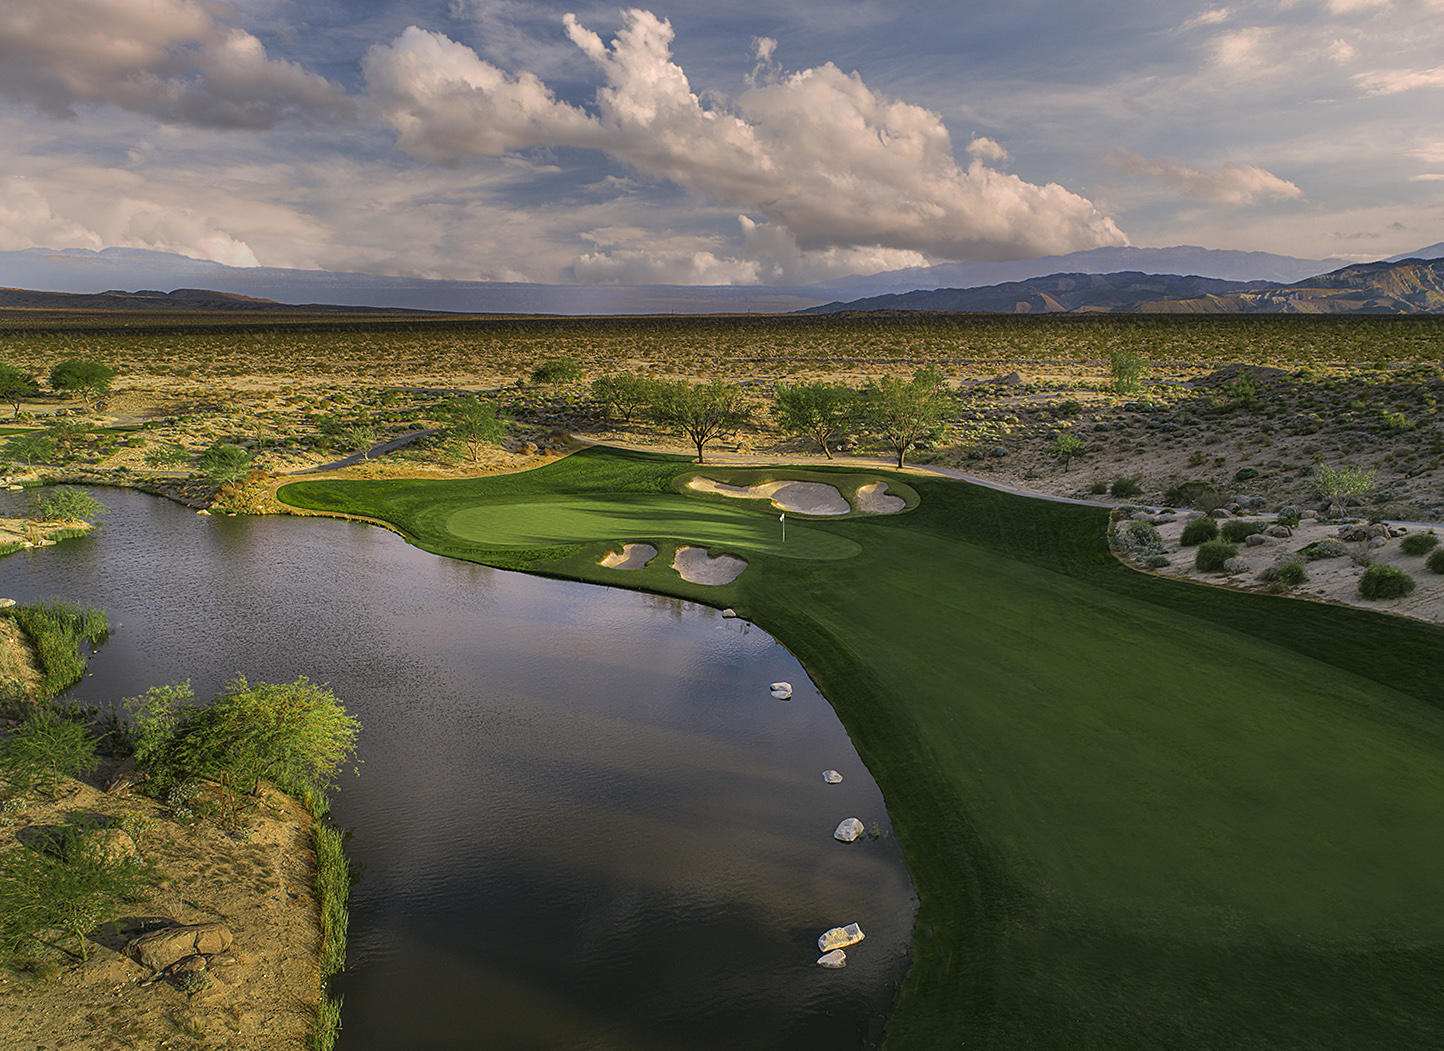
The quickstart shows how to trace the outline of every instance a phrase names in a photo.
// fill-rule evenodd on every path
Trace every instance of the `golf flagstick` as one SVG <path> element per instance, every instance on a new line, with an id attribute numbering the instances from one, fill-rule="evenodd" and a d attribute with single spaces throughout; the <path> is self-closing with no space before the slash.
<path id="1" fill-rule="evenodd" d="M 781 527 L 781 541 L 785 544 L 785 513 L 779 515 L 779 519 L 782 524 Z"/>

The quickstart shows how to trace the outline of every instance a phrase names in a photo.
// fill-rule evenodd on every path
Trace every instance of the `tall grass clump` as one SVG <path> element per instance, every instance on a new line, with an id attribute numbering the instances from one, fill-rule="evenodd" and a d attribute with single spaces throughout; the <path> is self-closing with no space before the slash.
<path id="1" fill-rule="evenodd" d="M 1416 533 L 1405 536 L 1400 543 L 1400 547 L 1404 554 L 1415 556 L 1422 556 L 1428 554 L 1435 549 L 1438 544 L 1438 536 L 1432 531 L 1424 533 Z"/>
<path id="2" fill-rule="evenodd" d="M 1210 540 L 1200 544 L 1195 559 L 1195 568 L 1204 572 L 1219 572 L 1223 571 L 1228 560 L 1236 557 L 1238 549 L 1236 545 L 1224 540 Z"/>
<path id="3" fill-rule="evenodd" d="M 1205 516 L 1193 520 L 1185 525 L 1181 535 L 1180 542 L 1182 546 L 1194 546 L 1217 538 L 1220 531 L 1216 522 L 1212 517 Z"/>
<path id="4" fill-rule="evenodd" d="M 313 1051 L 333 1051 L 341 1025 L 342 997 L 323 996 L 318 1006 L 315 1027 L 313 1031 L 311 1044 Z"/>
<path id="5" fill-rule="evenodd" d="M 1265 527 L 1264 523 L 1257 521 L 1248 521 L 1230 520 L 1223 523 L 1221 533 L 1223 539 L 1235 543 L 1245 540 L 1248 536 L 1263 532 Z"/>
<path id="6" fill-rule="evenodd" d="M 345 835 L 334 827 L 317 822 L 312 828 L 316 858 L 316 884 L 322 933 L 322 955 L 321 968 L 324 981 L 344 969 L 349 923 L 349 897 L 352 880 L 344 849 Z M 342 1003 L 341 997 L 332 997 L 324 992 L 318 1005 L 312 1046 L 320 1051 L 327 1051 L 334 1046 L 339 1028 Z"/>
<path id="7" fill-rule="evenodd" d="M 1396 567 L 1375 563 L 1366 569 L 1359 582 L 1359 592 L 1362 597 L 1372 600 L 1404 597 L 1413 592 L 1416 586 L 1414 579 L 1406 572 Z"/>
<path id="8" fill-rule="evenodd" d="M 10 612 L 17 625 L 33 641 L 43 678 L 37 692 L 40 700 L 49 700 L 82 678 L 86 667 L 86 655 L 81 652 L 81 643 L 88 643 L 91 652 L 107 639 L 110 633 L 105 612 L 88 604 L 83 605 L 57 598 L 17 607 Z"/>

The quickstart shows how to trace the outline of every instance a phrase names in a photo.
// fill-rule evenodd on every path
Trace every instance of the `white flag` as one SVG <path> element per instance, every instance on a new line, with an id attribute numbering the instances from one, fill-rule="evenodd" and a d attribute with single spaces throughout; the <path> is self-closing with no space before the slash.
<path id="1" fill-rule="evenodd" d="M 785 513 L 779 515 L 779 521 L 784 521 L 785 523 Z"/>

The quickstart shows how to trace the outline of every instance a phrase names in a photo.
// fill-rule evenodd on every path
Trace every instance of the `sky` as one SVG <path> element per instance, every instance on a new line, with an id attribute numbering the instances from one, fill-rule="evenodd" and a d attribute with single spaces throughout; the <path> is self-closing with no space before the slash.
<path id="1" fill-rule="evenodd" d="M 1174 0 L 1016 0 L 1009 4 L 963 0 L 660 0 L 639 8 L 532 0 L 4 0 L 0 5 L 0 250 L 129 247 L 167 251 L 227 263 L 457 279 L 579 283 L 788 284 L 944 262 L 1033 258 L 1110 245 L 1194 246 L 1372 260 L 1444 240 L 1444 0 L 1281 0 L 1215 5 Z"/>

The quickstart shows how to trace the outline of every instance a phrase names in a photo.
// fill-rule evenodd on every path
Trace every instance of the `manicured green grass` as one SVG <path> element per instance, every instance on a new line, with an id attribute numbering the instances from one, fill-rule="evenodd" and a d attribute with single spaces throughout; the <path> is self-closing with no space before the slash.
<path id="1" fill-rule="evenodd" d="M 888 1028 L 890 1047 L 1435 1047 L 1444 1023 L 1437 977 L 1444 972 L 1444 823 L 1444 630 L 1352 609 L 1235 592 L 1133 573 L 1107 553 L 1104 511 L 1014 497 L 943 480 L 907 479 L 922 501 L 908 514 L 808 522 L 806 528 L 858 545 L 853 558 L 784 558 L 764 543 L 746 550 L 750 569 L 724 588 L 690 585 L 665 568 L 668 549 L 641 572 L 607 571 L 595 559 L 616 543 L 659 533 L 609 509 L 550 548 L 540 542 L 563 528 L 519 527 L 517 510 L 500 515 L 509 540 L 538 546 L 495 548 L 479 511 L 464 538 L 446 526 L 467 507 L 601 503 L 663 509 L 672 537 L 710 542 L 715 504 L 673 490 L 685 460 L 592 450 L 526 474 L 456 482 L 301 482 L 281 490 L 289 503 L 386 519 L 424 548 L 551 575 L 645 588 L 736 608 L 785 642 L 829 697 L 885 796 L 920 897 L 912 967 Z M 628 527 L 596 539 L 602 519 Z M 774 513 L 738 510 L 775 526 Z"/>

